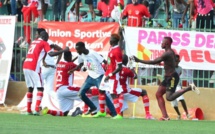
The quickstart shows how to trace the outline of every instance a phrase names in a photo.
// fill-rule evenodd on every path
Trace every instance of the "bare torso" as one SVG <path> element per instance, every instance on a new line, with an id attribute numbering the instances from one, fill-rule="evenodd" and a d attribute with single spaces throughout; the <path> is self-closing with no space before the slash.
<path id="1" fill-rule="evenodd" d="M 164 64 L 165 76 L 169 76 L 173 73 L 175 72 L 176 62 L 175 58 L 175 54 L 173 50 L 171 49 L 169 49 L 164 52 L 162 57 L 163 57 Z"/>

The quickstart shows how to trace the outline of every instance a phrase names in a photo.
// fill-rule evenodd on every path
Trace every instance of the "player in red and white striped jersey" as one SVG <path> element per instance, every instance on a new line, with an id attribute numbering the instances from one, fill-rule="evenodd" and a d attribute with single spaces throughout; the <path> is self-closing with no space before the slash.
<path id="1" fill-rule="evenodd" d="M 42 110 L 41 114 L 50 114 L 54 116 L 67 116 L 70 110 L 73 108 L 75 99 L 76 100 L 81 100 L 79 96 L 78 97 L 78 93 L 80 89 L 80 87 L 77 87 L 73 86 L 74 76 L 73 72 L 72 74 L 68 73 L 71 70 L 77 67 L 77 65 L 72 62 L 72 55 L 70 51 L 66 51 L 65 53 L 64 51 L 64 60 L 66 61 L 61 61 L 57 64 L 56 73 L 56 90 L 60 108 L 61 111 L 51 110 L 46 107 Z"/>
<path id="2" fill-rule="evenodd" d="M 111 47 L 108 54 L 107 64 L 108 62 L 107 69 L 100 85 L 99 89 L 101 90 L 99 96 L 100 113 L 99 111 L 95 116 L 96 117 L 104 116 L 105 114 L 105 108 L 104 110 L 105 105 L 104 101 L 105 101 L 104 91 L 109 91 L 113 99 L 114 106 L 117 113 L 117 115 L 115 115 L 115 111 L 114 111 L 109 108 L 112 114 L 114 114 L 113 116 L 115 116 L 114 119 L 118 119 L 122 118 L 120 115 L 119 99 L 118 98 L 122 90 L 119 84 L 119 72 L 122 68 L 122 52 L 118 43 L 120 39 L 120 36 L 117 34 L 112 34 L 110 38 L 110 43 Z"/>
<path id="3" fill-rule="evenodd" d="M 47 41 L 49 37 L 47 32 L 43 31 L 40 35 L 41 38 L 37 39 L 38 40 L 33 41 L 29 48 L 26 58 L 23 65 L 23 69 L 25 77 L 26 84 L 28 88 L 27 97 L 27 114 L 32 114 L 31 105 L 32 104 L 33 92 L 34 88 L 37 88 L 38 92 L 37 93 L 36 107 L 35 108 L 34 114 L 39 115 L 39 107 L 43 96 L 43 92 L 44 88 L 43 89 L 41 78 L 39 73 L 40 71 L 40 65 L 42 58 L 44 55 L 45 54 L 41 54 L 42 50 L 44 49 L 46 53 L 47 53 L 51 56 L 56 56 L 64 52 L 69 50 L 69 48 L 67 47 L 63 50 L 62 50 L 55 52 L 50 51 L 51 49 L 51 48 L 47 42 Z"/>
<path id="4" fill-rule="evenodd" d="M 126 105 L 127 107 L 127 101 L 134 102 L 136 102 L 141 95 L 143 103 L 144 104 L 145 112 L 145 118 L 148 119 L 154 119 L 150 113 L 149 106 L 149 98 L 145 89 L 135 88 L 130 88 L 129 83 L 129 78 L 133 78 L 136 79 L 137 77 L 137 76 L 136 72 L 132 69 L 130 69 L 127 67 L 126 66 L 128 62 L 128 57 L 127 55 L 123 55 L 123 67 L 121 71 L 120 72 L 120 84 L 123 90 L 123 100 L 119 101 L 121 102 L 121 111 L 124 111 L 124 108 L 122 108 Z"/>

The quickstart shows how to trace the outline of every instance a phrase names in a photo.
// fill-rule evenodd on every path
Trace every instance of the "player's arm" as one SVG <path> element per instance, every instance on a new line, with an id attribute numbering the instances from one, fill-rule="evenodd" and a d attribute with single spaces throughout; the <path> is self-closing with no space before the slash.
<path id="1" fill-rule="evenodd" d="M 130 69 L 132 72 L 134 76 L 132 77 L 135 79 L 137 79 L 137 74 L 134 69 Z"/>
<path id="2" fill-rule="evenodd" d="M 55 50 L 59 51 L 63 49 L 59 46 L 55 44 L 52 44 L 49 46 Z M 62 54 L 61 54 L 57 56 L 59 57 L 58 58 L 56 64 L 58 64 L 62 57 Z"/>
<path id="3" fill-rule="evenodd" d="M 52 51 L 48 53 L 51 57 L 59 55 L 66 51 L 69 51 L 69 47 L 66 47 L 66 48 L 59 51 L 53 52 Z"/>
<path id="4" fill-rule="evenodd" d="M 126 6 L 121 15 L 121 16 L 122 19 L 126 19 L 128 16 L 127 10 L 127 6 Z"/>
<path id="5" fill-rule="evenodd" d="M 72 62 L 74 62 L 77 58 L 78 60 L 78 56 L 76 56 L 73 60 L 72 58 Z"/>
<path id="6" fill-rule="evenodd" d="M 167 58 L 168 60 L 168 56 L 169 58 L 172 54 L 172 52 L 164 52 L 161 56 L 153 60 L 143 60 L 139 59 L 135 56 L 129 57 L 136 62 L 139 62 L 145 64 L 154 64 L 152 65 L 156 64 L 160 64 L 161 62 L 166 60 Z"/>
<path id="7" fill-rule="evenodd" d="M 135 62 L 137 62 L 145 64 L 157 64 L 163 61 L 164 58 L 163 55 L 162 56 L 157 58 L 153 60 L 143 60 L 139 59 L 135 56 L 131 57 L 133 58 Z"/>
<path id="8" fill-rule="evenodd" d="M 170 21 L 169 20 L 169 10 L 170 4 L 169 0 L 165 0 L 166 4 L 166 9 L 165 7 L 166 11 L 166 22 Z"/>
<path id="9" fill-rule="evenodd" d="M 185 19 L 184 19 L 190 6 L 190 4 L 187 4 L 185 10 L 184 11 L 181 19 L 182 23 L 185 23 Z"/>
<path id="10" fill-rule="evenodd" d="M 74 73 L 74 71 L 82 70 L 80 69 L 82 68 L 84 64 L 84 60 L 80 57 L 82 56 L 78 56 L 78 62 L 79 64 L 77 66 L 67 72 L 70 74 Z M 84 69 L 83 71 L 85 71 Z"/>
<path id="11" fill-rule="evenodd" d="M 69 75 L 70 74 L 74 73 L 74 71 L 80 70 L 84 64 L 85 63 L 81 63 L 74 68 L 68 71 Z"/>
<path id="12" fill-rule="evenodd" d="M 46 67 L 47 65 L 45 61 L 45 60 L 47 53 L 45 53 L 44 57 L 42 59 L 43 66 Z"/>

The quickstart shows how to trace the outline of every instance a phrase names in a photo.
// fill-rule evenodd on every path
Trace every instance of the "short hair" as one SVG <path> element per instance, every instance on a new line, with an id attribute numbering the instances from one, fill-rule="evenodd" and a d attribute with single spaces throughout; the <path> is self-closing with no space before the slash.
<path id="1" fill-rule="evenodd" d="M 141 3 L 147 7 L 149 7 L 149 2 L 146 0 L 145 0 Z"/>
<path id="2" fill-rule="evenodd" d="M 64 54 L 64 58 L 67 62 L 68 61 L 72 59 L 72 53 L 69 51 L 65 51 Z"/>
<path id="3" fill-rule="evenodd" d="M 76 43 L 77 48 L 78 47 L 82 47 L 85 48 L 85 43 L 80 41 Z"/>
<path id="4" fill-rule="evenodd" d="M 167 36 L 163 38 L 168 40 L 171 45 L 173 41 L 171 37 Z"/>
<path id="5" fill-rule="evenodd" d="M 120 36 L 117 34 L 113 34 L 112 33 L 111 38 L 114 38 L 117 43 L 120 39 Z"/>
<path id="6" fill-rule="evenodd" d="M 47 31 L 43 28 L 37 28 L 37 30 L 36 31 L 38 32 L 39 36 L 42 31 Z"/>
<path id="7" fill-rule="evenodd" d="M 46 31 L 42 31 L 40 34 L 40 36 L 44 41 L 44 38 L 48 39 L 49 37 L 48 33 Z"/>
<path id="8" fill-rule="evenodd" d="M 123 65 L 127 65 L 128 61 L 128 56 L 125 54 L 124 53 L 122 60 Z"/>

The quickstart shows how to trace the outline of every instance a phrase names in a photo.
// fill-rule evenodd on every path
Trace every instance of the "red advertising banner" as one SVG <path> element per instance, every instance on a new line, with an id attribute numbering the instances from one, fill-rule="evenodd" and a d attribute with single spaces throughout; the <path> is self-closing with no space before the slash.
<path id="1" fill-rule="evenodd" d="M 107 22 L 109 23 L 93 22 L 66 22 L 40 22 L 38 25 L 39 28 L 45 28 L 49 34 L 50 40 L 62 47 L 68 46 L 72 52 L 75 52 L 75 44 L 79 41 L 80 41 L 84 42 L 87 47 L 87 48 L 92 49 L 99 52 L 106 51 L 108 51 L 109 47 L 109 39 L 112 33 L 118 33 L 119 28 L 119 24 L 117 23 L 113 23 Z"/>

